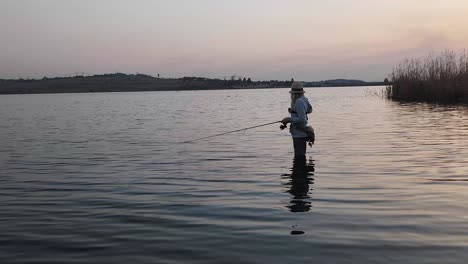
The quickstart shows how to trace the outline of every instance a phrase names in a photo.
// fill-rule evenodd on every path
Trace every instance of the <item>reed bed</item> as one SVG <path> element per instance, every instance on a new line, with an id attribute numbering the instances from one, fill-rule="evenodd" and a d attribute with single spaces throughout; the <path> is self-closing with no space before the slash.
<path id="1" fill-rule="evenodd" d="M 416 101 L 425 102 L 456 103 L 461 102 L 468 103 L 468 57 L 466 51 L 459 54 L 449 50 L 447 50 L 439 54 L 431 54 L 426 57 L 406 59 L 397 66 L 390 75 L 391 85 L 387 86 L 385 93 L 388 99 L 398 101 Z"/>

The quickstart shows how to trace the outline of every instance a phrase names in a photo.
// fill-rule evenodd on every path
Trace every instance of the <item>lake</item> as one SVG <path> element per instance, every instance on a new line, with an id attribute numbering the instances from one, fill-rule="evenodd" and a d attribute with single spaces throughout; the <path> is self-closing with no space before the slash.
<path id="1" fill-rule="evenodd" d="M 349 88 L 306 88 L 306 94 L 315 108 L 309 120 L 316 132 L 316 144 L 309 149 L 305 166 L 293 166 L 292 140 L 287 130 L 280 130 L 277 124 L 189 143 L 180 143 L 192 139 L 280 120 L 288 115 L 289 89 L 230 90 L 165 92 L 14 95 L 0 96 L 0 263 L 446 263 L 468 263 L 468 111 L 468 107 L 389 102 L 376 95 L 384 87 L 354 87 Z"/>

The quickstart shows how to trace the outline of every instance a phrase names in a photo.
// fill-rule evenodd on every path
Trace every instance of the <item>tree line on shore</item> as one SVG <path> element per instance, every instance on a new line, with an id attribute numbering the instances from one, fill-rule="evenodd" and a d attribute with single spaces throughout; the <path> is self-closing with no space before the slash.
<path id="1" fill-rule="evenodd" d="M 215 79 L 200 77 L 164 78 L 156 77 L 144 74 L 137 74 L 112 73 L 110 74 L 104 74 L 88 76 L 79 75 L 71 77 L 44 77 L 41 79 L 30 79 L 0 80 L 0 94 L 31 93 L 57 93 L 98 92 L 148 91 L 196 90 L 233 89 L 279 88 L 282 87 L 290 87 L 294 79 L 286 80 L 251 81 L 251 78 L 233 75 L 229 78 Z M 372 82 L 372 83 L 356 80 L 337 79 L 315 82 L 303 82 L 306 87 L 348 86 L 382 85 L 384 82 Z"/>

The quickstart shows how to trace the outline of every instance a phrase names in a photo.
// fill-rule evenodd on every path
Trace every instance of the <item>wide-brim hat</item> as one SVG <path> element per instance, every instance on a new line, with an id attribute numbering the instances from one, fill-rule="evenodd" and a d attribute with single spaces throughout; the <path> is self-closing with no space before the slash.
<path id="1" fill-rule="evenodd" d="M 301 82 L 294 82 L 291 87 L 291 89 L 289 93 L 294 94 L 300 94 L 305 93 L 304 89 L 303 88 L 303 83 Z"/>

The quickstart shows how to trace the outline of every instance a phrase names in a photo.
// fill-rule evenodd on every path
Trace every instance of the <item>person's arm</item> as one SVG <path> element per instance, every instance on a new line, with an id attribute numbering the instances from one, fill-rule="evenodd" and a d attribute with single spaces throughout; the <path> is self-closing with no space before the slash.
<path id="1" fill-rule="evenodd" d="M 306 105 L 305 105 L 303 100 L 297 100 L 295 105 L 294 106 L 294 110 L 297 114 L 297 116 L 295 117 L 291 117 L 291 123 L 295 124 L 299 124 L 305 125 L 307 122 L 306 109 Z"/>
<path id="2" fill-rule="evenodd" d="M 311 114 L 313 112 L 313 108 L 311 103 L 309 101 L 308 103 L 308 107 L 307 114 Z"/>

